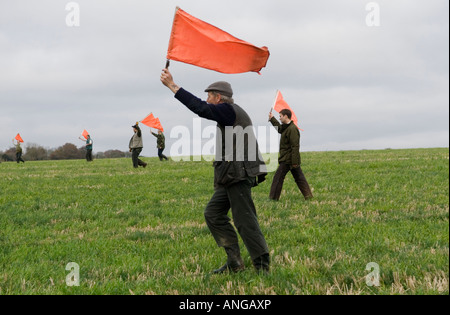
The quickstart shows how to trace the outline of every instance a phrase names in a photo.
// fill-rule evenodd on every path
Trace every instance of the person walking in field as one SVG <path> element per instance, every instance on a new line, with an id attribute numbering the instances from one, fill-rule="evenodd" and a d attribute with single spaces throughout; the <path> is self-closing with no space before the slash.
<path id="1" fill-rule="evenodd" d="M 134 133 L 134 134 L 130 140 L 129 145 L 129 149 L 132 154 L 132 158 L 133 166 L 134 168 L 138 168 L 139 166 L 146 167 L 147 165 L 148 164 L 139 159 L 139 156 L 142 151 L 143 147 L 142 131 L 138 125 L 137 121 L 136 124 L 132 126 Z"/>
<path id="2" fill-rule="evenodd" d="M 241 257 L 237 234 L 230 222 L 228 214 L 231 207 L 234 224 L 250 254 L 254 266 L 258 272 L 268 272 L 270 263 L 269 249 L 258 222 L 256 211 L 250 190 L 264 180 L 267 174 L 265 164 L 260 155 L 252 127 L 252 121 L 244 109 L 234 103 L 232 86 L 226 82 L 217 82 L 212 84 L 204 91 L 208 93 L 207 101 L 203 101 L 182 88 L 175 84 L 172 76 L 168 69 L 164 69 L 161 75 L 161 82 L 174 93 L 176 98 L 190 110 L 200 117 L 217 122 L 216 151 L 216 159 L 214 163 L 214 181 L 215 191 L 204 212 L 206 222 L 218 246 L 224 248 L 227 256 L 227 261 L 223 266 L 213 271 L 214 273 L 237 272 L 245 268 L 243 259 Z M 247 140 L 251 138 L 255 141 Z"/>
<path id="3" fill-rule="evenodd" d="M 279 166 L 274 176 L 270 192 L 269 198 L 278 201 L 280 198 L 285 177 L 289 171 L 291 172 L 299 189 L 306 200 L 313 198 L 313 194 L 301 168 L 300 145 L 300 133 L 295 123 L 291 120 L 292 116 L 292 112 L 288 109 L 284 109 L 280 111 L 280 120 L 282 124 L 281 125 L 271 112 L 269 115 L 269 120 L 281 135 L 279 154 Z"/>
<path id="4" fill-rule="evenodd" d="M 20 144 L 20 141 L 16 140 L 18 142 L 14 143 L 14 139 L 13 141 L 14 146 L 15 144 L 16 150 L 16 160 L 18 164 L 21 162 L 25 163 L 26 162 L 22 159 L 22 155 L 23 151 L 22 148 Z"/>
<path id="5" fill-rule="evenodd" d="M 86 139 L 79 137 L 80 140 L 85 141 L 86 149 L 86 158 L 87 162 L 92 162 L 93 160 L 92 154 L 93 148 L 93 141 L 90 135 L 88 134 L 86 137 Z"/>
<path id="6" fill-rule="evenodd" d="M 162 131 L 160 130 L 159 129 L 157 134 L 152 132 L 151 132 L 153 136 L 154 136 L 158 139 L 157 140 L 158 156 L 161 162 L 164 158 L 167 162 L 168 158 L 163 154 L 163 152 L 165 148 L 165 137 Z"/>

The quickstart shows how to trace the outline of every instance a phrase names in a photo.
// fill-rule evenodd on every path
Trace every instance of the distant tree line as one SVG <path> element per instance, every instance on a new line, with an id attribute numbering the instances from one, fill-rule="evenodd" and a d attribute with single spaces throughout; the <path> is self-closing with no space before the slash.
<path id="1" fill-rule="evenodd" d="M 23 159 L 27 161 L 52 160 L 84 159 L 86 155 L 86 151 L 85 146 L 77 148 L 74 144 L 68 143 L 55 149 L 48 149 L 36 144 L 31 143 L 26 145 L 24 149 Z M 95 153 L 93 157 L 99 159 L 112 158 L 122 158 L 131 156 L 129 152 L 125 152 L 118 150 L 107 150 L 109 151 Z M 15 161 L 16 157 L 16 147 L 12 147 L 5 151 L 0 151 L 0 161 Z"/>

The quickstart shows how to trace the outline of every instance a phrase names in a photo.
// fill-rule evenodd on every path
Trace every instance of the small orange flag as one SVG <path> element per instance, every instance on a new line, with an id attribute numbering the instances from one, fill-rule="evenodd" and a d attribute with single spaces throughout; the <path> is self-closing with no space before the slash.
<path id="1" fill-rule="evenodd" d="M 155 118 L 151 112 L 147 117 L 142 120 L 141 123 L 151 128 L 154 128 L 162 131 L 163 133 L 164 131 L 164 130 L 160 122 L 159 118 Z"/>
<path id="2" fill-rule="evenodd" d="M 228 74 L 251 72 L 258 72 L 266 65 L 270 54 L 267 47 L 257 47 L 249 43 L 234 37 L 220 29 L 190 15 L 181 9 L 177 8 L 174 19 L 167 55 L 167 59 L 183 62 L 204 68 Z"/>
<path id="3" fill-rule="evenodd" d="M 24 142 L 19 133 L 18 133 L 16 137 L 15 136 L 15 140 L 16 140 L 22 143 Z"/>
<path id="4" fill-rule="evenodd" d="M 82 134 L 82 135 L 86 140 L 89 134 L 85 129 Z"/>
<path id="5" fill-rule="evenodd" d="M 273 108 L 273 109 L 279 113 L 281 110 L 285 109 L 289 109 L 292 113 L 292 115 L 291 120 L 294 122 L 298 129 L 302 130 L 300 131 L 304 131 L 303 129 L 299 128 L 298 121 L 298 120 L 294 112 L 287 103 L 284 99 L 280 91 L 278 89 L 277 93 Z"/>
<path id="6" fill-rule="evenodd" d="M 15 139 L 20 142 L 23 142 L 23 140 L 21 136 L 20 137 L 20 133 L 18 133 L 16 137 L 13 139 Z"/>

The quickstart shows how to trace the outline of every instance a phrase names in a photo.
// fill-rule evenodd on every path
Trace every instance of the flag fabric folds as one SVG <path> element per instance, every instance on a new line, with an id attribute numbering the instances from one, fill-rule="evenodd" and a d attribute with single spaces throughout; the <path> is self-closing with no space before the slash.
<path id="1" fill-rule="evenodd" d="M 22 138 L 19 133 L 18 133 L 16 137 L 15 136 L 15 140 L 16 140 L 22 143 L 24 142 Z"/>
<path id="2" fill-rule="evenodd" d="M 163 133 L 164 131 L 164 130 L 160 122 L 159 118 L 156 118 L 155 128 L 154 126 L 154 128 L 162 131 Z"/>
<path id="3" fill-rule="evenodd" d="M 162 131 L 163 133 L 164 131 L 164 130 L 160 122 L 159 118 L 155 118 L 153 114 L 151 112 L 147 117 L 142 120 L 141 123 L 151 128 L 154 128 Z"/>
<path id="4" fill-rule="evenodd" d="M 230 74 L 250 72 L 259 72 L 262 68 L 266 66 L 270 53 L 267 47 L 257 47 L 245 41 L 239 39 L 222 30 L 195 17 L 178 8 L 174 18 L 167 56 L 167 60 L 173 60 L 182 62 L 223 73 Z"/>
<path id="5" fill-rule="evenodd" d="M 82 135 L 86 140 L 89 134 L 85 129 L 82 134 Z"/>
<path id="6" fill-rule="evenodd" d="M 277 93 L 273 108 L 273 109 L 279 113 L 280 111 L 284 109 L 288 109 L 292 112 L 292 116 L 291 120 L 294 122 L 298 129 L 302 130 L 300 131 L 305 131 L 298 126 L 298 120 L 294 112 L 284 99 L 280 91 L 278 89 Z"/>

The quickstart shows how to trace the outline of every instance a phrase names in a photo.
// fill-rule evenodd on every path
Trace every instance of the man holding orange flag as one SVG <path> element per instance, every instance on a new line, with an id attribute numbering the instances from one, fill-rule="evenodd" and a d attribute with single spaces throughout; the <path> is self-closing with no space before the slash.
<path id="1" fill-rule="evenodd" d="M 160 130 L 159 129 L 157 134 L 152 132 L 151 132 L 153 136 L 154 136 L 158 139 L 157 140 L 158 156 L 160 160 L 161 161 L 166 160 L 166 161 L 168 160 L 167 156 L 164 155 L 163 152 L 165 148 L 165 137 L 162 131 Z"/>
<path id="2" fill-rule="evenodd" d="M 132 154 L 132 158 L 133 166 L 134 168 L 138 168 L 140 166 L 146 168 L 148 164 L 139 159 L 139 156 L 142 151 L 143 147 L 142 131 L 141 130 L 137 121 L 136 124 L 132 126 L 134 133 L 129 143 L 129 150 Z"/>
<path id="3" fill-rule="evenodd" d="M 15 145 L 16 149 L 16 160 L 18 164 L 21 162 L 25 163 L 26 162 L 22 159 L 22 155 L 23 151 L 20 144 L 24 140 L 20 141 L 21 139 L 19 135 L 14 139 L 13 140 L 13 144 Z M 16 142 L 18 143 L 14 143 L 14 140 L 18 141 Z M 20 140 L 18 138 L 19 136 Z"/>
<path id="4" fill-rule="evenodd" d="M 211 84 L 205 91 L 208 95 L 207 102 L 203 101 L 182 88 L 175 84 L 172 75 L 166 67 L 161 74 L 161 82 L 173 92 L 176 98 L 190 110 L 203 118 L 217 122 L 217 137 L 214 179 L 215 192 L 204 212 L 206 222 L 219 247 L 223 247 L 227 255 L 227 262 L 213 273 L 238 272 L 244 269 L 244 262 L 241 257 L 237 234 L 230 222 L 228 214 L 231 207 L 234 223 L 252 259 L 253 264 L 257 271 L 266 273 L 269 271 L 270 259 L 268 246 L 259 226 L 255 207 L 250 190 L 264 180 L 267 174 L 265 164 L 260 155 L 256 140 L 253 133 L 251 120 L 246 112 L 233 102 L 233 91 L 230 84 L 222 81 Z M 246 136 L 256 141 L 243 141 Z M 241 150 L 238 142 L 244 145 Z M 250 142 L 255 144 L 252 150 Z M 232 131 L 231 137 L 226 136 Z M 238 155 L 243 159 L 237 159 Z"/>
<path id="5" fill-rule="evenodd" d="M 90 134 L 85 131 L 84 130 L 83 136 L 84 138 L 79 137 L 79 139 L 85 142 L 86 154 L 86 158 L 87 162 L 92 162 L 93 160 L 92 154 L 93 148 L 93 141 L 90 135 Z"/>
<path id="6" fill-rule="evenodd" d="M 303 195 L 305 199 L 311 199 L 313 196 L 309 185 L 304 175 L 300 165 L 301 164 L 300 151 L 300 133 L 292 118 L 292 111 L 288 109 L 284 109 L 279 112 L 281 125 L 271 112 L 269 115 L 269 120 L 281 135 L 279 154 L 279 166 L 274 176 L 270 192 L 270 199 L 278 201 L 280 198 L 285 177 L 289 171 L 291 172 L 299 189 Z"/>

